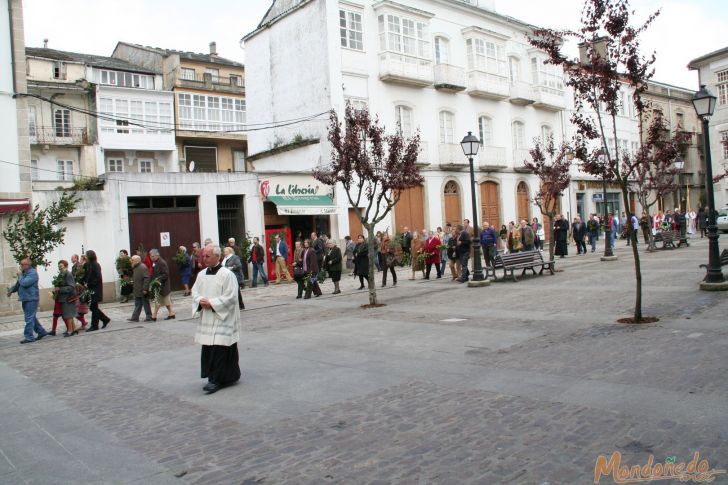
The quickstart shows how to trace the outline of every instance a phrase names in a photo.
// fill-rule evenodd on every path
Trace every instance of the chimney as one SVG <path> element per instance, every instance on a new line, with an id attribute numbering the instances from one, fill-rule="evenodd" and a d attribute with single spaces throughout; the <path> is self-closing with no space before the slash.
<path id="1" fill-rule="evenodd" d="M 210 55 L 213 56 L 217 56 L 217 52 L 216 43 L 215 41 L 211 41 L 209 45 Z"/>
<path id="2" fill-rule="evenodd" d="M 48 42 L 49 42 L 48 38 L 44 38 L 43 41 L 43 48 L 48 48 Z"/>

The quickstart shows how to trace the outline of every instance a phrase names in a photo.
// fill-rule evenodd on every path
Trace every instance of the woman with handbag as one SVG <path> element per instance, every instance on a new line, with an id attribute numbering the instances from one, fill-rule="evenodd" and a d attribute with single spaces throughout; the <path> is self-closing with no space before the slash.
<path id="1" fill-rule="evenodd" d="M 321 296 L 322 293 L 317 281 L 319 270 L 318 257 L 315 251 L 311 246 L 311 241 L 307 239 L 304 242 L 304 249 L 302 258 L 304 277 L 305 294 L 304 299 L 310 299 L 312 291 L 316 297 Z"/>
<path id="2" fill-rule="evenodd" d="M 76 301 L 78 297 L 75 290 L 75 282 L 72 274 L 68 269 L 68 262 L 62 259 L 58 264 L 59 270 L 58 281 L 55 282 L 54 295 L 55 293 L 56 303 L 60 308 L 60 312 L 67 329 L 63 336 L 68 337 L 78 334 L 78 330 L 75 330 L 74 319 L 77 314 Z M 54 315 L 53 335 L 55 335 L 57 324 L 57 320 Z"/>
<path id="3" fill-rule="evenodd" d="M 362 234 L 357 237 L 357 244 L 355 248 L 355 264 L 356 274 L 359 278 L 360 284 L 359 290 L 364 289 L 365 285 L 364 281 L 368 279 L 369 264 L 368 244 Z"/>
<path id="4" fill-rule="evenodd" d="M 327 242 L 328 252 L 325 257 L 324 264 L 327 272 L 333 283 L 335 288 L 333 294 L 337 294 L 341 293 L 339 285 L 342 269 L 342 253 L 332 238 Z"/>

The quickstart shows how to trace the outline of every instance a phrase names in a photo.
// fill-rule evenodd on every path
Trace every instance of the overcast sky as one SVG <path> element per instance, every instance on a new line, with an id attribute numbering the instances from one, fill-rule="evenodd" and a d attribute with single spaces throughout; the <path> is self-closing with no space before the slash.
<path id="1" fill-rule="evenodd" d="M 207 53 L 209 41 L 216 41 L 220 55 L 244 63 L 244 52 L 239 45 L 240 37 L 254 29 L 271 4 L 270 0 L 97 0 L 24 0 L 26 46 L 42 47 L 44 38 L 49 38 L 49 48 L 104 55 L 110 55 L 119 40 L 148 45 Z M 654 79 L 662 82 L 697 89 L 697 74 L 686 69 L 689 60 L 728 45 L 728 0 L 632 0 L 631 4 L 640 16 L 661 8 L 662 14 L 643 38 L 643 52 L 657 51 L 656 75 Z M 558 28 L 577 28 L 582 0 L 496 0 L 496 11 L 539 26 Z"/>

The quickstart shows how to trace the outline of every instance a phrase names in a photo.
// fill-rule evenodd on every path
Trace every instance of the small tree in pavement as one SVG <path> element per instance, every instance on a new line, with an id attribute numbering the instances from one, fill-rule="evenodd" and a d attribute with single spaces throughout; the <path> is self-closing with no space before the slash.
<path id="1" fill-rule="evenodd" d="M 399 133 L 387 135 L 377 119 L 373 120 L 367 110 L 355 110 L 349 104 L 345 110 L 343 127 L 335 111 L 331 110 L 328 138 L 332 148 L 331 160 L 329 164 L 313 171 L 313 177 L 327 185 L 341 184 L 351 207 L 357 208 L 364 207 L 363 211 L 354 211 L 368 234 L 369 256 L 368 285 L 370 305 L 378 305 L 374 280 L 377 249 L 374 230 L 375 226 L 387 216 L 399 200 L 403 190 L 423 184 L 424 178 L 420 175 L 416 165 L 420 141 L 419 133 L 407 140 Z"/>

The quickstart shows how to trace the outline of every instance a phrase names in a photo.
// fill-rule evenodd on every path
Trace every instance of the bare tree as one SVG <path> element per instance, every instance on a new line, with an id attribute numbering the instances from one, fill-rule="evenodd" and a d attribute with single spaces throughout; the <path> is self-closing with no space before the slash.
<path id="1" fill-rule="evenodd" d="M 399 133 L 387 135 L 377 119 L 373 120 L 367 110 L 355 110 L 349 104 L 345 111 L 343 127 L 335 111 L 331 110 L 328 136 L 332 149 L 330 165 L 314 170 L 313 177 L 325 184 L 330 185 L 341 184 L 347 196 L 350 206 L 356 208 L 365 207 L 364 211 L 355 211 L 368 234 L 369 256 L 368 287 L 370 305 L 378 305 L 374 279 L 377 250 L 374 231 L 375 225 L 382 221 L 399 201 L 402 191 L 422 184 L 425 180 L 420 174 L 416 165 L 420 141 L 419 133 L 407 140 Z"/>
<path id="2" fill-rule="evenodd" d="M 556 146 L 553 136 L 549 136 L 547 140 L 535 139 L 533 148 L 529 151 L 531 159 L 524 160 L 524 166 L 537 176 L 540 181 L 540 187 L 535 196 L 534 201 L 541 211 L 542 216 L 547 216 L 551 222 L 560 209 L 559 202 L 565 190 L 571 182 L 570 169 L 574 153 L 572 148 L 566 143 Z M 554 259 L 554 233 L 553 222 L 548 229 L 550 238 L 549 251 L 549 261 Z"/>

